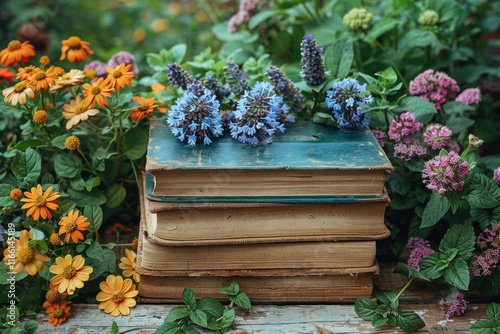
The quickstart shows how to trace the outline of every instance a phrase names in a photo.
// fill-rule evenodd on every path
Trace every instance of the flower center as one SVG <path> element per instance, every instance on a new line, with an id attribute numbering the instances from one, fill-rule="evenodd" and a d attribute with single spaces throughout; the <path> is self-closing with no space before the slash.
<path id="1" fill-rule="evenodd" d="M 46 74 L 45 71 L 38 71 L 35 75 L 35 79 L 38 80 L 42 80 L 46 78 Z"/>
<path id="2" fill-rule="evenodd" d="M 54 303 L 58 302 L 62 300 L 62 296 L 59 292 L 54 290 L 51 290 L 46 293 L 46 300 L 50 302 L 50 303 Z"/>
<path id="3" fill-rule="evenodd" d="M 98 87 L 93 87 L 92 90 L 92 94 L 96 95 L 100 93 L 101 91 L 102 90 Z"/>
<path id="4" fill-rule="evenodd" d="M 25 69 L 25 73 L 31 73 L 34 69 L 32 67 L 28 67 Z"/>
<path id="5" fill-rule="evenodd" d="M 78 115 L 84 113 L 87 109 L 87 107 L 83 105 L 79 105 L 81 106 L 77 106 L 74 111 L 75 115 Z"/>
<path id="6" fill-rule="evenodd" d="M 75 231 L 77 229 L 77 225 L 75 221 L 71 221 L 69 222 L 65 225 L 65 227 L 66 233 L 70 233 Z"/>
<path id="7" fill-rule="evenodd" d="M 115 70 L 113 73 L 113 77 L 116 78 L 118 78 L 122 76 L 122 72 L 118 70 Z"/>
<path id="8" fill-rule="evenodd" d="M 21 92 L 25 90 L 27 85 L 26 81 L 24 81 L 17 83 L 14 87 L 14 91 L 17 92 Z"/>
<path id="9" fill-rule="evenodd" d="M 33 260 L 34 256 L 34 250 L 31 248 L 24 248 L 24 247 L 19 250 L 18 259 L 22 264 L 26 264 L 31 262 Z"/>
<path id="10" fill-rule="evenodd" d="M 71 79 L 71 75 L 68 73 L 65 74 L 61 76 L 63 77 L 60 77 L 64 80 L 69 80 Z"/>
<path id="11" fill-rule="evenodd" d="M 147 105 L 142 105 L 136 109 L 140 110 L 138 111 L 144 112 L 148 110 L 149 108 L 149 106 Z"/>
<path id="12" fill-rule="evenodd" d="M 54 310 L 53 314 L 55 318 L 60 318 L 64 317 L 65 313 L 64 309 L 58 308 Z"/>
<path id="13" fill-rule="evenodd" d="M 45 205 L 46 201 L 44 197 L 41 195 L 40 195 L 35 198 L 34 203 L 37 207 L 41 207 L 41 206 Z"/>
<path id="14" fill-rule="evenodd" d="M 73 48 L 77 48 L 81 47 L 81 40 L 80 38 L 76 36 L 73 36 L 68 39 L 68 43 L 69 47 Z"/>
<path id="15" fill-rule="evenodd" d="M 123 292 L 121 291 L 117 291 L 113 296 L 113 300 L 115 303 L 119 303 L 125 299 L 125 296 Z"/>
<path id="16" fill-rule="evenodd" d="M 69 266 L 65 268 L 62 274 L 66 279 L 70 279 L 74 277 L 76 274 L 76 270 L 71 266 Z"/>
<path id="17" fill-rule="evenodd" d="M 17 50 L 21 48 L 21 42 L 17 40 L 12 40 L 14 41 L 9 42 L 8 47 L 7 47 L 9 51 L 13 51 Z"/>

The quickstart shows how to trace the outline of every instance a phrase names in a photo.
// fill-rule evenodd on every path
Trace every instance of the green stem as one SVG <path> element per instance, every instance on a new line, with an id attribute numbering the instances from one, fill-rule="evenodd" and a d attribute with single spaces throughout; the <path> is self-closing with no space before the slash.
<path id="1" fill-rule="evenodd" d="M 118 163 L 118 171 L 117 176 L 119 177 L 121 176 L 121 172 L 123 159 L 123 151 L 121 145 L 122 145 L 121 141 L 123 133 L 123 124 L 121 116 L 119 119 L 119 132 L 117 138 L 117 143 Z"/>
<path id="2" fill-rule="evenodd" d="M 97 176 L 97 172 L 96 171 L 93 167 L 89 162 L 88 160 L 79 147 L 78 146 L 77 150 L 84 160 L 85 162 L 91 170 L 93 174 Z"/>
<path id="3" fill-rule="evenodd" d="M 45 89 L 42 89 L 41 96 L 42 105 L 41 109 L 45 109 Z"/>
<path id="4" fill-rule="evenodd" d="M 396 52 L 398 49 L 398 42 L 399 34 L 397 26 L 394 30 L 394 40 L 393 47 Z"/>
<path id="5" fill-rule="evenodd" d="M 49 145 L 49 146 L 53 151 L 57 151 L 55 147 L 51 144 L 47 137 L 46 137 L 42 131 L 40 126 L 38 124 L 37 128 L 39 132 L 43 138 L 47 145 Z"/>
<path id="6" fill-rule="evenodd" d="M 412 277 L 408 282 L 398 294 L 394 299 L 393 302 L 395 302 L 400 296 L 409 286 L 414 279 L 414 277 Z"/>
<path id="7" fill-rule="evenodd" d="M 403 84 L 407 90 L 408 91 L 409 91 L 409 87 L 406 81 L 402 75 L 399 69 L 395 63 L 392 58 L 382 44 L 376 40 L 375 39 L 375 44 L 379 47 L 386 56 L 389 61 L 394 69 L 398 75 Z"/>
<path id="8" fill-rule="evenodd" d="M 138 188 L 139 186 L 139 182 L 138 175 L 135 164 L 135 161 L 131 160 L 131 164 L 135 178 Z"/>
<path id="9" fill-rule="evenodd" d="M 384 113 L 386 124 L 386 132 L 390 131 L 389 130 L 390 124 L 389 125 L 388 110 L 386 109 L 384 109 Z"/>

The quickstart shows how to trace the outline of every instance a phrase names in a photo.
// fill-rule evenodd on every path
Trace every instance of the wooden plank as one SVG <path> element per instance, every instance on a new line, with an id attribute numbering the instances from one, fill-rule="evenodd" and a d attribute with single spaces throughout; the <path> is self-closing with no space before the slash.
<path id="1" fill-rule="evenodd" d="M 236 334 L 258 333 L 263 334 L 283 334 L 287 333 L 306 334 L 319 334 L 314 325 L 327 329 L 336 334 L 353 333 L 403 333 L 397 329 L 389 326 L 380 327 L 376 329 L 372 327 L 370 322 L 361 319 L 355 314 L 353 305 L 288 305 L 284 306 L 270 305 L 260 305 L 247 312 L 238 308 L 236 321 L 229 333 Z M 72 306 L 71 315 L 63 325 L 54 328 L 47 322 L 48 316 L 42 313 L 37 314 L 36 319 L 40 324 L 38 333 L 65 334 L 100 334 L 107 333 L 111 328 L 112 322 L 116 320 L 121 332 L 127 331 L 131 334 L 138 334 L 153 333 L 157 327 L 161 325 L 166 315 L 176 305 L 156 305 L 140 304 L 132 311 L 130 316 L 113 317 L 100 311 L 95 304 L 76 304 Z M 451 329 L 456 333 L 465 333 L 475 321 L 485 319 L 487 304 L 470 305 L 466 313 L 449 321 L 445 319 L 437 304 L 424 304 L 422 305 L 405 305 L 405 309 L 410 309 L 415 311 L 423 317 L 428 326 L 418 333 L 445 333 Z M 203 333 L 214 333 L 212 332 L 199 330 Z"/>

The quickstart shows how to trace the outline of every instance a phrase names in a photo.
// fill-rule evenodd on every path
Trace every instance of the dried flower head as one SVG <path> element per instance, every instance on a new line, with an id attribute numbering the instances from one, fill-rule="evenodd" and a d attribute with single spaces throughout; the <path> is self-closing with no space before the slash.
<path id="1" fill-rule="evenodd" d="M 35 112 L 33 116 L 33 122 L 37 123 L 38 124 L 44 124 L 46 123 L 48 119 L 48 115 L 46 111 L 42 109 L 40 109 Z"/>
<path id="2" fill-rule="evenodd" d="M 76 150 L 80 145 L 80 141 L 78 137 L 74 135 L 73 135 L 66 138 L 65 143 L 66 148 L 69 150 Z"/>
<path id="3" fill-rule="evenodd" d="M 469 134 L 468 141 L 469 139 L 469 145 L 474 148 L 478 148 L 480 146 L 485 142 L 472 134 Z"/>
<path id="4" fill-rule="evenodd" d="M 302 70 L 301 73 L 301 77 L 305 79 L 308 84 L 313 85 L 318 85 L 324 82 L 326 76 L 323 61 L 320 55 L 324 52 L 324 48 L 318 45 L 312 35 L 305 35 L 301 43 L 301 66 Z"/>
<path id="5" fill-rule="evenodd" d="M 61 245 L 61 241 L 60 238 L 57 233 L 53 233 L 50 238 L 49 240 L 52 245 L 57 246 Z"/>
<path id="6" fill-rule="evenodd" d="M 459 191 L 463 189 L 465 178 L 468 176 L 469 168 L 467 161 L 460 162 L 460 157 L 455 151 L 450 151 L 446 156 L 437 156 L 433 159 L 427 162 L 426 163 L 422 174 L 423 182 L 426 186 L 429 189 L 433 192 L 437 192 L 443 195 L 448 191 L 452 190 Z"/>
<path id="7" fill-rule="evenodd" d="M 19 200 L 22 196 L 22 192 L 19 188 L 15 188 L 11 190 L 10 194 L 10 198 L 15 201 Z"/>

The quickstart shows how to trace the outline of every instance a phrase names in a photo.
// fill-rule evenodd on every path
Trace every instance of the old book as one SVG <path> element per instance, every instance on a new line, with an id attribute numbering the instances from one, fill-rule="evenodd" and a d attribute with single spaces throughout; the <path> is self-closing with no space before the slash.
<path id="1" fill-rule="evenodd" d="M 176 201 L 221 201 L 221 199 L 238 197 L 247 199 L 281 197 L 305 197 L 382 195 L 386 172 L 392 171 L 392 166 L 387 157 L 369 130 L 352 131 L 340 130 L 306 121 L 289 124 L 285 133 L 275 135 L 272 145 L 244 145 L 226 135 L 209 146 L 197 145 L 193 147 L 180 142 L 171 132 L 164 120 L 151 120 L 149 149 L 147 154 L 146 171 L 155 176 L 153 195 L 169 197 Z"/>
<path id="2" fill-rule="evenodd" d="M 363 197 L 325 198 L 312 202 L 301 203 L 297 201 L 290 203 L 277 199 L 272 202 L 223 202 L 187 203 L 165 202 L 157 197 L 145 200 L 145 209 L 148 213 L 147 228 L 149 242 L 170 246 L 194 246 L 247 243 L 265 243 L 311 241 L 374 240 L 386 238 L 390 234 L 384 223 L 384 212 L 390 201 L 385 194 L 381 196 Z M 146 193 L 152 190 L 152 174 L 147 174 Z"/>

